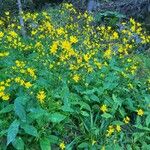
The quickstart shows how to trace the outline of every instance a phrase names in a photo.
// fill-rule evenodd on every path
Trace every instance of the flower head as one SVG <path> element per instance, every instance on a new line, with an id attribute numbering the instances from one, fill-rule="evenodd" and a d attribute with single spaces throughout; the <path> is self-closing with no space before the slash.
<path id="1" fill-rule="evenodd" d="M 127 125 L 130 121 L 130 119 L 127 115 L 124 119 L 124 121 Z"/>
<path id="2" fill-rule="evenodd" d="M 103 113 L 107 112 L 108 110 L 106 105 L 105 104 L 101 106 L 100 109 Z"/>
<path id="3" fill-rule="evenodd" d="M 144 111 L 142 109 L 138 109 L 137 111 L 137 115 L 142 116 L 144 115 Z"/>
<path id="4" fill-rule="evenodd" d="M 65 148 L 66 147 L 64 142 L 61 142 L 59 146 L 61 150 L 64 150 Z"/>
<path id="5" fill-rule="evenodd" d="M 39 103 L 43 103 L 46 97 L 46 95 L 44 91 L 42 90 L 43 91 L 39 91 L 37 95 L 37 99 L 41 102 Z"/>

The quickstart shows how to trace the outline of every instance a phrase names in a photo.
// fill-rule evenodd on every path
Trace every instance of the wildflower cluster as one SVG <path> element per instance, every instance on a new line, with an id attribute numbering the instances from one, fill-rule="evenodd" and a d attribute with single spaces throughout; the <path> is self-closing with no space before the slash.
<path id="1" fill-rule="evenodd" d="M 116 146 L 130 149 L 135 148 L 136 143 L 141 147 L 149 140 L 150 127 L 149 101 L 150 95 L 149 80 L 146 78 L 139 80 L 138 73 L 141 67 L 139 62 L 134 55 L 137 50 L 150 44 L 150 36 L 146 34 L 141 25 L 132 18 L 128 21 L 118 23 L 117 29 L 107 26 L 102 25 L 98 26 L 93 26 L 94 17 L 86 12 L 82 14 L 76 11 L 71 4 L 64 4 L 58 8 L 52 8 L 47 11 L 39 13 L 22 13 L 27 33 L 25 40 L 21 34 L 21 27 L 17 18 L 10 19 L 8 12 L 5 17 L 0 18 L 0 96 L 1 103 L 0 106 L 2 115 L 0 119 L 8 118 L 7 124 L 4 122 L 0 128 L 5 133 L 1 133 L 0 138 L 5 138 L 7 132 L 7 146 L 11 143 L 16 149 L 18 143 L 24 143 L 27 149 L 33 149 L 28 146 L 35 142 L 37 144 L 32 144 L 34 149 L 39 149 L 38 142 L 43 150 L 46 145 L 53 148 L 65 149 L 69 148 L 74 149 L 78 148 L 91 149 L 109 149 Z M 145 136 L 145 141 L 141 142 L 142 136 Z M 15 132 L 13 137 L 11 131 Z"/>

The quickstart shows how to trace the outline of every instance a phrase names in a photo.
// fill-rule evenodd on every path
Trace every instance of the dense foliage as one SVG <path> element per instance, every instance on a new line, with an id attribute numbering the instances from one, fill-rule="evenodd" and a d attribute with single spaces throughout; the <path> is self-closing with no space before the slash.
<path id="1" fill-rule="evenodd" d="M 76 11 L 71 4 L 64 4 L 56 8 L 50 9 L 49 11 L 40 13 L 28 13 L 22 14 L 25 22 L 26 34 L 25 39 L 21 35 L 21 27 L 17 18 L 11 18 L 9 12 L 5 12 L 5 16 L 0 18 L 0 120 L 0 149 L 16 149 L 21 150 L 25 149 L 30 150 L 35 150 L 65 149 L 69 150 L 74 149 L 90 149 L 95 150 L 100 149 L 104 150 L 139 149 L 147 150 L 150 149 L 149 143 L 150 139 L 150 78 L 146 73 L 141 79 L 139 76 L 142 66 L 138 58 L 134 57 L 134 52 L 141 50 L 150 43 L 150 37 L 143 30 L 140 23 L 135 22 L 132 18 L 127 22 L 122 22 L 117 25 L 115 29 L 109 26 L 92 26 L 93 17 L 86 12 L 82 14 Z"/>

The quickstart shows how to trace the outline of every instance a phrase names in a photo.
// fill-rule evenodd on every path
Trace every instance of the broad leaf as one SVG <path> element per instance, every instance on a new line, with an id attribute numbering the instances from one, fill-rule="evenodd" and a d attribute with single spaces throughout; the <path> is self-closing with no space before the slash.
<path id="1" fill-rule="evenodd" d="M 18 117 L 24 122 L 26 121 L 26 114 L 23 104 L 21 103 L 21 99 L 16 99 L 14 103 L 14 110 Z"/>
<path id="2" fill-rule="evenodd" d="M 19 137 L 15 139 L 16 140 L 12 142 L 13 147 L 17 150 L 24 150 L 24 142 L 21 137 Z"/>
<path id="3" fill-rule="evenodd" d="M 8 105 L 0 111 L 0 115 L 1 114 L 7 113 L 13 110 L 13 104 L 9 104 L 11 105 Z"/>
<path id="4" fill-rule="evenodd" d="M 8 145 L 13 141 L 14 141 L 17 135 L 19 128 L 20 122 L 18 120 L 14 120 L 11 124 L 9 128 L 8 127 L 7 140 L 7 145 Z"/>
<path id="5" fill-rule="evenodd" d="M 50 142 L 48 138 L 43 138 L 40 140 L 40 144 L 41 150 L 51 150 Z"/>
<path id="6" fill-rule="evenodd" d="M 23 128 L 26 133 L 33 136 L 37 137 L 38 135 L 37 129 L 33 126 L 32 125 L 24 124 L 26 125 L 22 125 L 21 128 Z"/>
<path id="7" fill-rule="evenodd" d="M 51 122 L 52 121 L 54 123 L 59 123 L 66 118 L 66 116 L 59 113 L 55 113 L 51 114 L 49 118 Z"/>

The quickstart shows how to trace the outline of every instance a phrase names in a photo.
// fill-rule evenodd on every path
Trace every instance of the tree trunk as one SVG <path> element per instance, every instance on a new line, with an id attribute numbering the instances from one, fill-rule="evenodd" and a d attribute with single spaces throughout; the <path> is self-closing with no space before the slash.
<path id="1" fill-rule="evenodd" d="M 19 17 L 21 28 L 21 33 L 24 39 L 26 36 L 26 32 L 23 19 L 22 14 L 23 13 L 22 8 L 21 0 L 17 0 L 18 7 L 19 11 Z"/>

